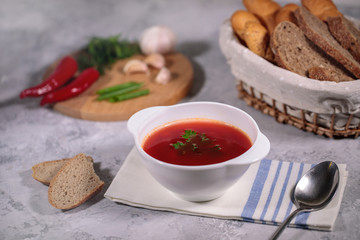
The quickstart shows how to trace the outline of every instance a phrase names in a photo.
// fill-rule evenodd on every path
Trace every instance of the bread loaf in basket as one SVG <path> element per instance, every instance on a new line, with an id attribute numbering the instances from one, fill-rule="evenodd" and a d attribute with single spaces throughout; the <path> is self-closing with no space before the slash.
<path id="1" fill-rule="evenodd" d="M 360 80 L 340 82 L 322 81 L 307 78 L 277 66 L 252 52 L 246 47 L 241 44 L 233 30 L 230 20 L 227 20 L 221 25 L 219 41 L 220 47 L 227 61 L 236 80 L 235 82 L 239 92 L 239 97 L 243 99 L 250 105 L 263 112 L 272 116 L 279 122 L 290 124 L 304 130 L 320 135 L 324 135 L 330 137 L 358 137 L 360 133 Z M 352 18 L 348 17 L 358 29 L 360 25 L 360 22 Z"/>

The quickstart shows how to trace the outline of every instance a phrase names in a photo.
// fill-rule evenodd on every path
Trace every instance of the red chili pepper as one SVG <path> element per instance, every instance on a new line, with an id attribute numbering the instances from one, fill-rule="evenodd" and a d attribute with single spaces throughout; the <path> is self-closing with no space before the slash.
<path id="1" fill-rule="evenodd" d="M 79 76 L 68 85 L 64 86 L 64 87 L 49 93 L 44 96 L 40 103 L 41 106 L 48 104 L 57 102 L 69 99 L 78 95 L 83 92 L 89 87 L 98 79 L 100 74 L 99 73 L 95 68 L 89 68 L 85 70 L 79 75 Z"/>
<path id="2" fill-rule="evenodd" d="M 53 73 L 44 81 L 40 84 L 36 86 L 23 90 L 20 95 L 20 98 L 31 97 L 36 97 L 44 95 L 58 88 L 66 83 L 76 72 L 78 68 L 78 65 L 75 59 L 69 56 L 63 58 L 57 66 Z"/>

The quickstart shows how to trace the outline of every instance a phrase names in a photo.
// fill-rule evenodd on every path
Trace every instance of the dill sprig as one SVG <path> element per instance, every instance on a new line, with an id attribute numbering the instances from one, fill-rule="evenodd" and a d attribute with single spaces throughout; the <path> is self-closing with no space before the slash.
<path id="1" fill-rule="evenodd" d="M 140 54 L 141 52 L 138 42 L 130 42 L 126 40 L 120 40 L 120 34 L 116 35 L 105 38 L 97 37 L 93 37 L 89 42 L 82 53 L 78 55 L 77 60 L 80 70 L 83 70 L 89 67 L 96 67 L 100 74 L 104 74 L 106 68 L 110 68 L 117 60 L 127 58 L 132 56 L 136 54 Z"/>

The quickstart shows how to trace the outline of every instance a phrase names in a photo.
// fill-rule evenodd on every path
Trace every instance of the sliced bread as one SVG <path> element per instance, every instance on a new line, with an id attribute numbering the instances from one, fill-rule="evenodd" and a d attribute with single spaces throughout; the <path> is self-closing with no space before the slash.
<path id="1" fill-rule="evenodd" d="M 52 179 L 48 191 L 48 200 L 50 204 L 56 208 L 61 209 L 68 209 L 75 208 L 89 199 L 93 196 L 100 192 L 104 185 L 104 182 L 100 180 L 99 176 L 95 172 L 93 167 L 93 163 L 92 158 L 83 154 L 78 154 L 73 158 L 69 160 L 65 164 Z"/>
<path id="2" fill-rule="evenodd" d="M 336 16 L 334 17 L 328 17 L 327 20 L 328 26 L 331 33 L 335 38 L 341 45 L 341 46 L 349 51 L 355 59 L 356 61 L 360 62 L 360 30 L 355 27 L 351 22 L 344 17 L 342 16 Z"/>
<path id="3" fill-rule="evenodd" d="M 279 66 L 305 77 L 309 77 L 309 69 L 316 67 L 322 67 L 337 73 L 337 75 L 329 75 L 330 79 L 326 79 L 335 82 L 354 80 L 348 76 L 344 70 L 330 59 L 314 44 L 306 38 L 302 31 L 294 24 L 287 21 L 283 21 L 276 27 L 272 36 L 270 44 L 272 49 L 275 54 L 275 60 Z"/>
<path id="4" fill-rule="evenodd" d="M 331 80 L 337 82 L 345 81 L 349 81 L 353 80 L 352 78 L 345 76 L 340 72 L 333 69 L 323 67 L 319 66 L 316 66 L 309 69 L 308 70 L 308 77 L 314 79 L 328 81 L 329 79 L 333 79 Z"/>
<path id="5" fill-rule="evenodd" d="M 304 33 L 308 39 L 309 39 L 313 42 L 319 47 L 327 54 L 336 60 L 342 65 L 350 72 L 358 78 L 360 78 L 360 65 L 347 50 L 342 47 L 330 33 L 326 24 L 318 18 L 312 14 L 304 7 L 301 6 L 293 12 L 297 20 L 297 24 Z"/>
<path id="6" fill-rule="evenodd" d="M 333 2 L 332 0 L 301 0 L 301 4 L 313 14 L 323 21 L 326 21 L 327 17 L 332 16 L 339 16 L 343 14 L 338 10 L 336 6 Z"/>
<path id="7" fill-rule="evenodd" d="M 32 172 L 32 177 L 36 180 L 44 184 L 49 185 L 51 180 L 56 174 L 65 164 L 69 159 L 65 159 L 49 161 L 42 162 L 35 165 L 32 168 L 33 174 Z"/>

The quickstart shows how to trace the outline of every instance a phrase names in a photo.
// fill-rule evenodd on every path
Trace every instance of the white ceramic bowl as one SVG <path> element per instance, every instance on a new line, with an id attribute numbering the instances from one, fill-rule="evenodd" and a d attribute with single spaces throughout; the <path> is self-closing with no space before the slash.
<path id="1" fill-rule="evenodd" d="M 153 107 L 142 110 L 134 114 L 128 121 L 127 127 L 133 135 L 136 147 L 139 152 L 146 167 L 152 176 L 163 186 L 184 200 L 193 201 L 206 201 L 214 199 L 220 196 L 241 177 L 251 164 L 261 160 L 267 155 L 270 149 L 270 143 L 266 136 L 262 134 L 252 117 L 240 109 L 224 104 L 212 102 L 191 102 L 176 105 Z M 253 144 L 251 148 L 243 154 L 237 157 L 221 163 L 199 166 L 185 166 L 166 163 L 152 157 L 143 150 L 142 145 L 145 136 L 155 128 L 172 121 L 187 118 L 205 118 L 218 120 L 228 123 L 237 127 L 244 131 L 250 138 Z"/>

